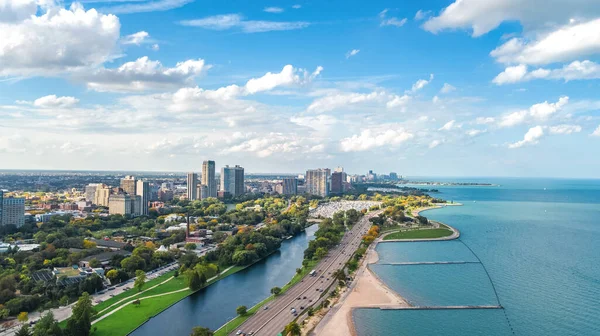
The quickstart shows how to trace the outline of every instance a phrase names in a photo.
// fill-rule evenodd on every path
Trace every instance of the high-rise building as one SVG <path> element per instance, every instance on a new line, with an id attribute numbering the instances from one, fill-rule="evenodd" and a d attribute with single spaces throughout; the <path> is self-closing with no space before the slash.
<path id="1" fill-rule="evenodd" d="M 338 194 L 343 193 L 344 191 L 344 184 L 346 181 L 346 173 L 342 171 L 337 171 L 331 174 L 331 193 Z"/>
<path id="2" fill-rule="evenodd" d="M 287 178 L 283 178 L 282 185 L 282 191 L 281 193 L 285 195 L 296 195 L 298 192 L 298 179 L 295 177 L 285 177 Z"/>
<path id="3" fill-rule="evenodd" d="M 319 169 L 307 170 L 305 178 L 306 193 L 311 194 L 318 195 L 324 197 L 328 196 L 330 187 L 330 180 L 331 170 L 327 168 L 323 169 Z"/>
<path id="4" fill-rule="evenodd" d="M 0 226 L 2 222 L 2 216 L 3 200 L 3 190 L 0 189 Z"/>
<path id="5" fill-rule="evenodd" d="M 141 197 L 136 195 L 120 194 L 115 194 L 110 196 L 109 201 L 109 213 L 112 214 L 130 215 L 135 216 L 140 214 L 139 209 L 139 205 Z"/>
<path id="6" fill-rule="evenodd" d="M 203 184 L 199 184 L 197 188 L 197 195 L 198 195 L 200 199 L 205 199 L 212 196 L 209 196 L 208 186 L 207 186 Z"/>
<path id="7" fill-rule="evenodd" d="M 335 168 L 334 171 L 335 172 L 344 172 L 344 168 L 340 166 L 339 166 Z"/>
<path id="8" fill-rule="evenodd" d="M 187 196 L 190 201 L 198 199 L 197 195 L 197 191 L 198 177 L 196 173 L 191 172 L 187 174 Z"/>
<path id="9" fill-rule="evenodd" d="M 390 172 L 389 176 L 391 180 L 398 180 L 398 176 L 397 173 L 393 172 Z"/>
<path id="10" fill-rule="evenodd" d="M 241 195 L 245 193 L 244 176 L 244 168 L 237 165 L 234 167 L 230 167 L 227 165 L 221 169 L 221 181 L 220 185 L 221 187 L 221 191 L 227 192 L 233 196 L 237 196 Z"/>
<path id="11" fill-rule="evenodd" d="M 85 188 L 85 193 L 84 191 L 85 197 L 85 198 L 87 201 L 94 202 L 95 198 L 95 194 L 97 187 L 101 185 L 102 184 L 95 183 L 91 183 L 93 184 L 88 184 Z"/>
<path id="12" fill-rule="evenodd" d="M 207 187 L 207 197 L 217 197 L 217 188 L 215 178 L 215 162 L 211 160 L 203 161 L 202 170 L 201 183 Z"/>
<path id="13" fill-rule="evenodd" d="M 93 203 L 97 205 L 102 206 L 108 207 L 109 205 L 109 198 L 111 194 L 112 189 L 108 186 L 104 184 L 102 184 L 98 186 L 97 185 L 96 189 Z"/>
<path id="14" fill-rule="evenodd" d="M 120 187 L 122 188 L 124 192 L 130 195 L 136 195 L 136 180 L 134 176 L 133 176 L 127 175 L 129 176 L 125 176 L 125 178 L 121 179 Z"/>
<path id="15" fill-rule="evenodd" d="M 17 228 L 23 225 L 25 221 L 25 199 L 23 198 L 7 197 L 2 195 L 2 191 L 0 191 L 1 208 L 0 213 L 1 225 L 15 225 Z"/>
<path id="16" fill-rule="evenodd" d="M 139 211 L 138 211 L 140 215 L 148 215 L 149 211 L 148 204 L 150 200 L 150 196 L 151 192 L 149 182 L 140 180 L 138 180 L 136 184 L 136 190 L 137 194 L 140 198 L 139 207 Z"/>

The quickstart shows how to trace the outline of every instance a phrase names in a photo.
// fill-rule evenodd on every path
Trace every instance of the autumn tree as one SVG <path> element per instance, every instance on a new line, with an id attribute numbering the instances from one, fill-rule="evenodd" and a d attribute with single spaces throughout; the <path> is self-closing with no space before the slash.
<path id="1" fill-rule="evenodd" d="M 20 312 L 17 317 L 18 321 L 22 323 L 24 323 L 28 321 L 29 317 L 27 312 Z"/>

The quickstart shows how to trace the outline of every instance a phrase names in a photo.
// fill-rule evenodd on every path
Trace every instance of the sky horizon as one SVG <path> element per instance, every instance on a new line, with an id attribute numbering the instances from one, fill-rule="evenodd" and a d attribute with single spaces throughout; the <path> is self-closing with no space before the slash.
<path id="1" fill-rule="evenodd" d="M 439 0 L 399 3 L 395 1 L 281 1 L 111 0 L 83 0 L 75 3 L 50 0 L 4 0 L 0 10 L 0 60 L 0 169 L 179 172 L 199 171 L 204 160 L 214 159 L 218 166 L 241 164 L 249 172 L 302 172 L 311 168 L 344 166 L 348 172 L 364 174 L 367 170 L 411 176 L 600 178 L 600 54 L 600 3 L 592 0 L 499 0 L 494 2 Z"/>

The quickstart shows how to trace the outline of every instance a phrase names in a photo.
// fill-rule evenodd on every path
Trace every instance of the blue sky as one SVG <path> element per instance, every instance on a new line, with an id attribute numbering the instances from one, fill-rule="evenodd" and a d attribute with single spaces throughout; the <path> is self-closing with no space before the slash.
<path id="1" fill-rule="evenodd" d="M 204 159 L 215 159 L 218 165 L 241 164 L 250 172 L 300 172 L 308 168 L 345 166 L 347 171 L 359 173 L 369 170 L 415 175 L 599 177 L 600 153 L 600 63 L 600 4 L 592 0 L 406 1 L 220 1 L 164 0 L 57 2 L 50 0 L 5 0 L 0 6 L 0 52 L 0 169 L 198 170 Z"/>

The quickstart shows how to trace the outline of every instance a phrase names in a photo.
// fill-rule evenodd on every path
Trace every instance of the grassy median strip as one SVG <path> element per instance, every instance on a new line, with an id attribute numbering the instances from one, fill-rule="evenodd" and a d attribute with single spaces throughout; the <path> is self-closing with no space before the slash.
<path id="1" fill-rule="evenodd" d="M 410 230 L 394 232 L 386 235 L 383 240 L 408 239 L 416 239 L 439 238 L 446 237 L 452 235 L 453 231 L 446 228 L 439 228 L 437 229 L 430 229 Z"/>

